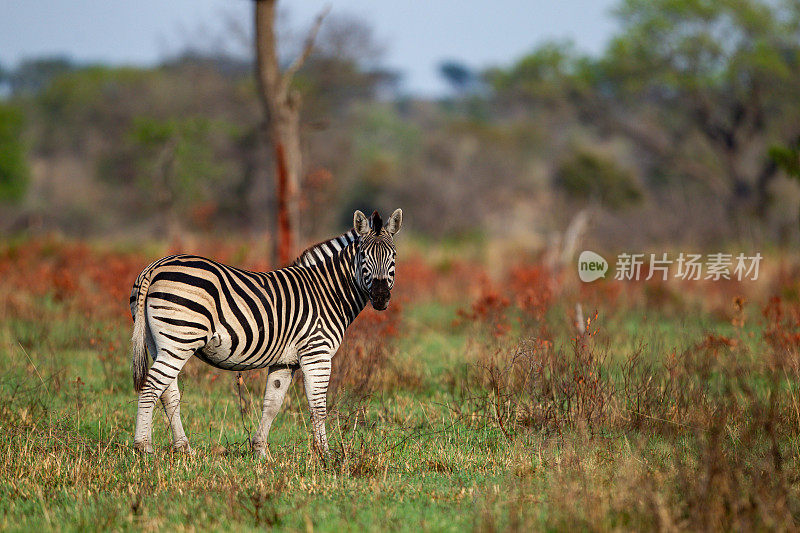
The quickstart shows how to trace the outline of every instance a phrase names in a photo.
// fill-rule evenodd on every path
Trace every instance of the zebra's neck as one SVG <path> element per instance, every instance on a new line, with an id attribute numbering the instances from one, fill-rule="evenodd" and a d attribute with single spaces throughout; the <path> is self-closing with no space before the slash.
<path id="1" fill-rule="evenodd" d="M 364 308 L 368 300 L 368 294 L 359 281 L 359 272 L 356 257 L 356 245 L 348 245 L 333 258 L 335 283 L 336 287 L 332 287 L 333 291 L 339 296 L 347 321 L 348 326 Z"/>
<path id="2" fill-rule="evenodd" d="M 325 241 L 316 244 L 303 251 L 293 263 L 294 266 L 302 266 L 309 267 L 325 262 L 326 259 L 335 257 L 343 250 L 352 243 L 356 241 L 358 237 L 354 228 L 349 231 Z"/>
<path id="3" fill-rule="evenodd" d="M 355 319 L 365 306 L 368 300 L 368 295 L 360 282 L 359 269 L 356 259 L 357 255 L 355 243 L 358 239 L 358 234 L 352 229 L 347 232 L 312 246 L 305 250 L 294 262 L 292 266 L 297 266 L 328 271 L 326 277 L 329 288 L 344 316 L 345 328 Z"/>

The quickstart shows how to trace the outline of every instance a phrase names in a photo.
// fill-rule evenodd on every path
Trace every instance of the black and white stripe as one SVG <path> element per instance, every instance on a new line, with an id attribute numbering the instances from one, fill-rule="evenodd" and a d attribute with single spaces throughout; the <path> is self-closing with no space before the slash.
<path id="1" fill-rule="evenodd" d="M 160 397 L 172 427 L 175 449 L 190 451 L 180 418 L 180 395 L 176 379 L 184 364 L 194 355 L 212 366 L 229 370 L 269 369 L 261 422 L 253 438 L 253 449 L 258 454 L 264 455 L 269 430 L 296 369 L 302 370 L 312 417 L 315 443 L 320 450 L 327 452 L 325 429 L 326 397 L 332 358 L 343 338 L 345 331 L 369 300 L 376 309 L 385 309 L 394 283 L 395 255 L 393 236 L 400 228 L 402 213 L 398 208 L 385 226 L 376 211 L 369 219 L 358 210 L 354 217 L 354 229 L 307 249 L 291 266 L 266 273 L 249 272 L 194 255 L 176 255 L 163 258 L 151 264 L 136 279 L 130 301 L 134 324 L 132 343 L 134 388 L 140 392 L 134 446 L 143 451 L 151 451 L 152 409 Z M 147 368 L 147 351 L 154 358 L 153 365 Z"/>

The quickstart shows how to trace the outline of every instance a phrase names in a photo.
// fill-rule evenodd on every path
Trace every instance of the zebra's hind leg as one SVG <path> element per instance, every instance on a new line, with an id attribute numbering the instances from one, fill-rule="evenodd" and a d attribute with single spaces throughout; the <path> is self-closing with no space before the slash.
<path id="1" fill-rule="evenodd" d="M 266 456 L 269 430 L 280 409 L 293 378 L 296 367 L 281 365 L 269 367 L 264 396 L 262 415 L 258 428 L 252 438 L 251 445 L 254 456 L 260 458 Z"/>
<path id="2" fill-rule="evenodd" d="M 136 426 L 134 440 L 134 448 L 141 452 L 153 453 L 152 440 L 152 428 L 153 410 L 156 402 L 166 390 L 168 386 L 174 382 L 182 368 L 198 346 L 183 345 L 175 346 L 170 345 L 169 347 L 158 346 L 158 355 L 148 372 L 144 385 L 139 393 Z"/>
<path id="3" fill-rule="evenodd" d="M 161 401 L 172 431 L 173 441 L 173 448 L 175 451 L 189 454 L 193 453 L 183 428 L 180 413 L 180 403 L 181 397 L 178 385 L 178 377 L 173 381 L 161 395 Z"/>

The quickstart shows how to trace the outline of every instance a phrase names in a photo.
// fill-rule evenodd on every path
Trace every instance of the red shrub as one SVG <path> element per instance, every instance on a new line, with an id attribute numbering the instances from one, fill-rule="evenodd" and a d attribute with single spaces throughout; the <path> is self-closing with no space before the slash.
<path id="1" fill-rule="evenodd" d="M 508 276 L 508 289 L 515 298 L 515 303 L 520 310 L 536 320 L 541 320 L 551 305 L 554 295 L 554 287 L 556 283 L 552 274 L 547 268 L 540 264 L 528 266 L 517 266 L 512 268 Z"/>
<path id="2" fill-rule="evenodd" d="M 767 323 L 764 332 L 765 339 L 773 349 L 783 352 L 797 352 L 800 347 L 800 306 L 796 304 L 787 304 L 780 296 L 773 296 L 763 309 L 762 313 Z"/>

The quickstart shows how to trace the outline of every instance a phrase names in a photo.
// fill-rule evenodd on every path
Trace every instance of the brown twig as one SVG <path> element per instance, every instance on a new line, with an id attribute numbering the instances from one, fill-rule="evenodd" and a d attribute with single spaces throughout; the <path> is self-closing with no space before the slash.
<path id="1" fill-rule="evenodd" d="M 285 71 L 281 79 L 280 94 L 284 95 L 287 94 L 288 89 L 295 74 L 302 66 L 310 55 L 313 50 L 317 35 L 324 19 L 331 10 L 331 6 L 327 5 L 317 16 L 313 25 L 306 38 L 302 52 L 295 59 Z"/>

